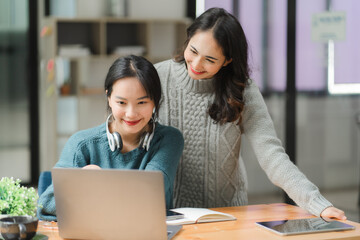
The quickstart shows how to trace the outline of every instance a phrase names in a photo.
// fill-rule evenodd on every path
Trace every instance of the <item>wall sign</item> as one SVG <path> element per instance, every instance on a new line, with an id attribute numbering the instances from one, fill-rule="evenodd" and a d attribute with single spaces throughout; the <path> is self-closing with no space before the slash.
<path id="1" fill-rule="evenodd" d="M 341 11 L 337 12 L 325 12 L 314 14 L 312 18 L 312 40 L 316 42 L 326 42 L 330 40 L 337 41 L 341 41 L 345 40 L 346 36 L 346 13 Z"/>

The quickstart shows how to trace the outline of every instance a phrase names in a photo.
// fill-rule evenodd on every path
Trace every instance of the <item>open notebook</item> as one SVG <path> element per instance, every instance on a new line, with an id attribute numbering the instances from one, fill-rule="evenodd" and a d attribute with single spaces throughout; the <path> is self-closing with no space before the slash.
<path id="1" fill-rule="evenodd" d="M 182 226 L 166 226 L 166 213 L 163 177 L 161 172 L 133 170 L 105 169 L 98 170 L 67 168 L 53 168 L 52 173 L 59 231 L 61 238 L 85 239 L 169 239 L 178 232 Z"/>
<path id="2" fill-rule="evenodd" d="M 169 225 L 190 224 L 221 221 L 226 221 L 237 220 L 235 219 L 237 218 L 232 215 L 225 213 L 220 212 L 205 208 L 174 208 L 176 209 L 172 209 L 172 211 L 183 214 L 184 216 L 183 218 L 174 220 L 167 220 L 167 224 Z"/>

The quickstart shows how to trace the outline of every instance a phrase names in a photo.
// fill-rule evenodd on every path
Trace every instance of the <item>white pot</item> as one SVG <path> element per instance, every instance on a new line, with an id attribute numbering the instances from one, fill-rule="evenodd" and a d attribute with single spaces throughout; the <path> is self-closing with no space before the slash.
<path id="1" fill-rule="evenodd" d="M 3 218 L 10 216 L 12 215 L 6 214 L 0 214 L 0 219 Z"/>

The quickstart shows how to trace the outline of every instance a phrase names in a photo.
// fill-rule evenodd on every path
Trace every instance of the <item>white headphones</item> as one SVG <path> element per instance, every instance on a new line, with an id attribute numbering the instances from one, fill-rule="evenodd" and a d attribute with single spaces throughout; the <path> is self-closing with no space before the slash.
<path id="1" fill-rule="evenodd" d="M 112 115 L 112 112 L 108 117 L 106 121 L 106 132 L 110 149 L 112 150 L 110 151 L 114 151 L 117 149 L 121 150 L 123 146 L 123 143 L 120 134 L 117 132 L 110 133 L 109 128 L 109 120 Z M 148 151 L 152 139 L 154 135 L 155 129 L 155 121 L 153 121 L 153 128 L 151 133 L 147 132 L 140 142 L 143 144 L 139 144 L 147 151 Z"/>

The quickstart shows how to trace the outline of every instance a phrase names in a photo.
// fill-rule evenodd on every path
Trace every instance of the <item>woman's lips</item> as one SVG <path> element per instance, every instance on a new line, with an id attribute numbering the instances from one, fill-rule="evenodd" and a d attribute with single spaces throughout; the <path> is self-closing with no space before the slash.
<path id="1" fill-rule="evenodd" d="M 199 72 L 195 70 L 190 66 L 191 71 L 195 74 L 198 75 L 202 74 L 206 71 Z"/>
<path id="2" fill-rule="evenodd" d="M 134 121 L 130 121 L 122 120 L 128 125 L 133 126 L 139 123 L 140 121 L 141 120 Z"/>

